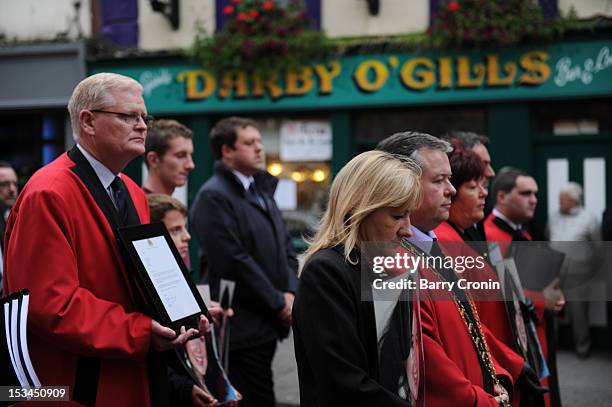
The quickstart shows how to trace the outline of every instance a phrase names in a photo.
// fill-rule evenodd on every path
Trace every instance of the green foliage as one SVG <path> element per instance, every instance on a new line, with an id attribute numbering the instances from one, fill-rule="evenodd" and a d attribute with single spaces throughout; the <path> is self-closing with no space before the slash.
<path id="1" fill-rule="evenodd" d="M 454 46 L 484 46 L 493 45 L 508 46 L 528 41 L 549 41 L 561 36 L 568 29 L 573 29 L 579 27 L 573 8 L 567 16 L 560 16 L 552 18 L 546 18 L 535 0 L 448 0 L 440 2 L 439 14 L 433 16 L 432 23 L 428 31 L 431 46 L 435 48 Z"/>
<path id="2" fill-rule="evenodd" d="M 192 47 L 192 53 L 204 66 L 217 72 L 221 72 L 232 69 L 261 70 L 296 67 L 304 64 L 315 58 L 324 57 L 331 49 L 331 44 L 321 32 L 309 28 L 308 15 L 301 2 L 294 0 L 284 3 L 260 0 L 232 0 L 231 5 L 225 7 L 222 11 L 228 18 L 221 31 L 212 36 L 207 36 L 201 28 Z"/>

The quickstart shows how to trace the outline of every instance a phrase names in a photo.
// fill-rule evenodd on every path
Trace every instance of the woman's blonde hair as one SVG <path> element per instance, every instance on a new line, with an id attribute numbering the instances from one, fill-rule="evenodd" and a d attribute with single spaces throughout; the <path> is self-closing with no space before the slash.
<path id="1" fill-rule="evenodd" d="M 359 229 L 364 219 L 374 211 L 381 208 L 405 208 L 409 210 L 417 208 L 421 201 L 421 185 L 420 181 L 421 171 L 418 165 L 412 160 L 393 155 L 382 151 L 375 150 L 362 153 L 355 157 L 341 169 L 332 183 L 327 208 L 320 222 L 318 229 L 305 254 L 306 261 L 318 250 L 343 244 L 345 259 L 351 263 L 350 254 L 361 242 L 359 236 Z"/>

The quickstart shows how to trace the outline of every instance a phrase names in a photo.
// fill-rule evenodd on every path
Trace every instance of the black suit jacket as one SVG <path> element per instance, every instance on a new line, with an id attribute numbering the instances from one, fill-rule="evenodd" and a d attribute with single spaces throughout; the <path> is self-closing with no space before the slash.
<path id="1" fill-rule="evenodd" d="M 209 282 L 213 299 L 218 299 L 220 278 L 236 281 L 233 306 L 236 315 L 232 318 L 232 331 L 230 339 L 230 349 L 239 349 L 260 345 L 288 334 L 288 328 L 283 328 L 277 313 L 284 307 L 284 292 L 295 292 L 297 282 L 296 277 L 298 262 L 279 210 L 274 201 L 273 196 L 277 183 L 276 179 L 263 170 L 255 175 L 255 184 L 265 200 L 267 210 L 261 208 L 255 198 L 248 194 L 236 176 L 219 160 L 215 165 L 215 173 L 202 187 L 196 197 L 191 212 L 193 230 L 200 244 L 205 281 Z"/>
<path id="2" fill-rule="evenodd" d="M 343 245 L 318 251 L 307 262 L 300 277 L 293 312 L 294 345 L 298 369 L 301 405 L 305 407 L 315 407 L 344 405 L 357 407 L 384 406 L 410 406 L 409 401 L 398 397 L 398 383 L 406 373 L 405 362 L 410 350 L 409 317 L 404 311 L 408 308 L 408 303 L 399 303 L 393 313 L 393 321 L 387 332 L 393 334 L 389 342 L 378 343 L 375 312 L 373 302 L 362 300 L 362 284 L 361 263 L 351 264 L 344 260 Z M 358 252 L 354 251 L 350 257 L 358 260 Z"/>

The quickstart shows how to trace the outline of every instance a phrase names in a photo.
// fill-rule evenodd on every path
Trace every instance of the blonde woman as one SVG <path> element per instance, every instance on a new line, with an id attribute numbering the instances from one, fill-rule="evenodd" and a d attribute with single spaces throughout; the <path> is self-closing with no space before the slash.
<path id="1" fill-rule="evenodd" d="M 332 184 L 328 205 L 317 232 L 305 256 L 305 264 L 301 274 L 293 310 L 293 323 L 295 347 L 300 385 L 301 406 L 410 406 L 405 363 L 408 356 L 410 341 L 409 330 L 406 326 L 408 303 L 404 302 L 394 310 L 384 333 L 393 333 L 393 341 L 383 341 L 377 326 L 377 313 L 373 302 L 361 300 L 361 270 L 360 245 L 364 242 L 398 241 L 411 235 L 409 212 L 420 203 L 420 170 L 413 163 L 380 151 L 369 151 L 356 156 L 338 173 Z M 396 352 L 392 358 L 385 357 L 390 349 Z M 380 363 L 383 359 L 391 361 L 391 365 Z"/>

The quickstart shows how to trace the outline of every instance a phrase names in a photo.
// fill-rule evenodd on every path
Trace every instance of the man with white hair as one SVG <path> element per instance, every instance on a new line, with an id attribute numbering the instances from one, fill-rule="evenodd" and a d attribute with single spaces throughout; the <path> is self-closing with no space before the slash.
<path id="1" fill-rule="evenodd" d="M 117 243 L 117 227 L 149 222 L 149 209 L 144 192 L 121 171 L 131 160 L 144 153 L 149 117 L 142 95 L 142 86 L 133 79 L 117 74 L 101 73 L 86 78 L 76 86 L 68 105 L 76 146 L 34 174 L 23 190 L 9 216 L 6 230 L 3 287 L 6 293 L 29 288 L 28 342 L 33 365 L 42 385 L 68 386 L 71 400 L 87 406 L 160 406 L 169 404 L 166 368 L 160 352 L 182 345 L 198 332 L 193 328 L 179 335 L 142 313 L 145 308 L 131 280 Z M 202 318 L 199 330 L 206 330 L 208 321 Z"/>
<path id="2" fill-rule="evenodd" d="M 588 283 L 592 270 L 592 261 L 596 248 L 596 244 L 600 239 L 600 228 L 597 219 L 582 206 L 583 191 L 581 186 L 573 181 L 563 187 L 559 194 L 559 212 L 551 215 L 549 223 L 550 242 L 564 242 L 562 243 L 552 243 L 554 248 L 567 254 L 563 267 L 564 283 L 564 291 L 579 300 L 566 302 L 565 308 L 571 324 L 576 354 L 582 358 L 587 357 L 590 351 L 591 342 L 589 331 L 589 312 L 588 291 L 589 287 Z"/>

